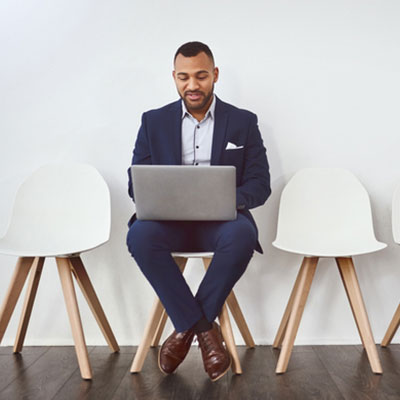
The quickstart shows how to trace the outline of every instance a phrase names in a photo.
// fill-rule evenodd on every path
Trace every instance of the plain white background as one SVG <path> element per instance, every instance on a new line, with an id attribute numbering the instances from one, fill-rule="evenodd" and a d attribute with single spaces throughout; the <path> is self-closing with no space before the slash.
<path id="1" fill-rule="evenodd" d="M 3 0 L 0 4 L 0 236 L 5 233 L 15 193 L 22 180 L 40 165 L 50 162 L 78 161 L 93 164 L 105 178 L 111 190 L 112 204 L 112 229 L 110 243 L 82 256 L 117 339 L 122 346 L 139 342 L 153 299 L 153 291 L 129 255 L 125 245 L 126 223 L 135 208 L 128 197 L 126 175 L 142 112 L 176 100 L 177 96 L 171 75 L 173 54 L 179 45 L 190 40 L 205 41 L 213 51 L 221 74 L 215 90 L 221 99 L 257 113 L 271 167 L 273 193 L 266 205 L 254 210 L 265 254 L 254 256 L 245 275 L 235 289 L 257 344 L 268 344 L 272 342 L 301 261 L 300 257 L 273 249 L 280 192 L 293 173 L 303 167 L 333 166 L 347 168 L 358 176 L 370 194 L 377 238 L 389 244 L 385 251 L 356 258 L 355 262 L 376 342 L 381 340 L 400 298 L 400 249 L 393 244 L 390 225 L 392 192 L 399 181 L 400 110 L 400 2 L 391 0 L 203 1 L 105 1 L 97 0 L 19 1 Z M 327 259 L 320 262 L 300 328 L 296 343 L 359 343 L 358 335 L 334 261 Z M 54 260 L 46 261 L 25 344 L 72 344 L 72 339 Z M 79 296 L 87 344 L 106 344 L 83 298 Z M 17 258 L 0 255 L 0 298 L 4 296 Z M 202 276 L 202 265 L 193 261 L 186 271 L 194 290 Z M 21 300 L 2 343 L 13 344 L 19 316 Z"/>

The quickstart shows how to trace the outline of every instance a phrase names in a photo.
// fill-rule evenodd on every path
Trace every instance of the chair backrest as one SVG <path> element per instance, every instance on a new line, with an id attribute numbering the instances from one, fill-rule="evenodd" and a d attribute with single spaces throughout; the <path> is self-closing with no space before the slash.
<path id="1" fill-rule="evenodd" d="M 398 186 L 395 191 L 393 196 L 392 205 L 392 228 L 394 240 L 397 244 L 400 244 L 400 186 Z"/>
<path id="2" fill-rule="evenodd" d="M 72 164 L 61 164 L 47 165 L 40 168 L 24 181 L 17 192 L 10 224 L 4 239 L 6 242 L 19 243 L 34 255 L 60 255 L 76 253 L 94 248 L 104 243 L 109 239 L 111 222 L 110 203 L 110 194 L 107 184 L 99 173 L 94 167 L 84 164 L 70 163 Z"/>
<path id="3" fill-rule="evenodd" d="M 294 175 L 283 190 L 281 197 L 278 221 L 277 238 L 273 244 L 277 247 L 292 252 L 308 255 L 334 257 L 362 254 L 378 250 L 387 246 L 377 241 L 374 234 L 370 203 L 368 194 L 365 189 L 355 176 L 347 170 L 335 168 L 307 168 L 301 170 Z"/>

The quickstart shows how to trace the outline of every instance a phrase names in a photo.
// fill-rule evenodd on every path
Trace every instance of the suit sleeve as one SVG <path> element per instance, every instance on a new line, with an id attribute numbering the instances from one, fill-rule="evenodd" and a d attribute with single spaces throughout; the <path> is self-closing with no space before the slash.
<path id="1" fill-rule="evenodd" d="M 137 137 L 133 153 L 132 161 L 131 165 L 140 164 L 152 164 L 152 162 L 149 144 L 147 135 L 146 116 L 145 112 L 142 116 L 141 125 Z M 132 183 L 130 171 L 130 167 L 127 172 L 128 172 L 128 192 L 130 197 L 134 200 L 134 196 Z"/>
<path id="2" fill-rule="evenodd" d="M 245 149 L 244 169 L 240 186 L 237 187 L 237 209 L 251 209 L 260 206 L 265 203 L 271 193 L 270 182 L 269 166 L 266 154 L 266 148 L 264 147 L 262 138 L 259 130 L 256 116 L 252 115 L 251 121 L 249 127 L 249 133 Z"/>

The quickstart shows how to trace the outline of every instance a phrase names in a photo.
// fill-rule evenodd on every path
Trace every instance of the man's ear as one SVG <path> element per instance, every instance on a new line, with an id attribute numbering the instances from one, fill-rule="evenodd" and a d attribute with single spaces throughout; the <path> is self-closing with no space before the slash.
<path id="1" fill-rule="evenodd" d="M 174 69 L 172 72 L 173 79 L 175 80 L 176 78 L 176 74 Z"/>
<path id="2" fill-rule="evenodd" d="M 218 81 L 219 74 L 219 70 L 218 67 L 215 67 L 214 70 L 214 83 Z"/>

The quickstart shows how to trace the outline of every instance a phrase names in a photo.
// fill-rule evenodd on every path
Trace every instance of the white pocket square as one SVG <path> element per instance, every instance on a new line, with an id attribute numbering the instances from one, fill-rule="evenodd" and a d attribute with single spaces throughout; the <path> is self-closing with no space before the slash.
<path id="1" fill-rule="evenodd" d="M 240 149 L 244 147 L 242 146 L 238 146 L 233 143 L 229 142 L 228 142 L 226 147 L 225 150 L 231 150 Z"/>

